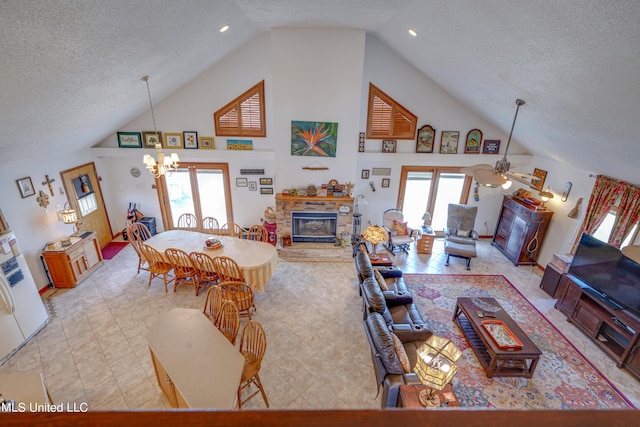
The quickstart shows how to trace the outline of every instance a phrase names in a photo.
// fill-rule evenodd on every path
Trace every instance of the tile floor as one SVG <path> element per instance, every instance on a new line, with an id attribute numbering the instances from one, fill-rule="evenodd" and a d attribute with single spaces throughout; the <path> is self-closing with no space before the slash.
<path id="1" fill-rule="evenodd" d="M 130 245 L 74 289 L 54 289 L 45 295 L 52 316 L 49 325 L 0 368 L 0 372 L 43 372 L 54 402 L 88 402 L 90 410 L 142 409 L 164 409 L 169 408 L 157 385 L 146 341 L 146 334 L 157 315 L 174 307 L 202 308 L 205 295 L 194 296 L 192 288 L 183 285 L 177 292 L 165 294 L 161 281 L 156 280 L 147 288 L 148 272 L 136 274 L 137 260 Z M 308 263 L 282 261 L 265 292 L 257 295 L 257 311 L 255 317 L 265 328 L 268 346 L 260 375 L 272 409 L 379 408 L 369 348 L 361 322 L 361 304 L 353 262 L 331 263 L 324 262 Z M 481 241 L 470 272 L 466 272 L 463 260 L 453 258 L 449 267 L 445 266 L 441 240 L 436 239 L 432 255 L 417 255 L 414 247 L 409 254 L 397 254 L 394 262 L 408 273 L 502 274 L 510 281 L 592 361 L 636 406 L 640 408 L 640 388 L 637 381 L 621 369 L 553 308 L 554 301 L 538 287 L 542 273 L 537 267 L 514 266 L 487 241 Z M 247 408 L 265 408 L 259 395 L 248 403 Z"/>

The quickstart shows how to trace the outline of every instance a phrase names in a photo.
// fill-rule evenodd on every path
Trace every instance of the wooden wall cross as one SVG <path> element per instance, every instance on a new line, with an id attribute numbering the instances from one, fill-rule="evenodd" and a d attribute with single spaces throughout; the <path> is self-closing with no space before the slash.
<path id="1" fill-rule="evenodd" d="M 55 179 L 50 179 L 48 175 L 45 175 L 45 181 L 41 183 L 43 184 L 41 185 L 48 185 L 50 192 L 51 196 L 54 196 L 54 191 L 52 185 L 53 182 L 55 182 Z"/>

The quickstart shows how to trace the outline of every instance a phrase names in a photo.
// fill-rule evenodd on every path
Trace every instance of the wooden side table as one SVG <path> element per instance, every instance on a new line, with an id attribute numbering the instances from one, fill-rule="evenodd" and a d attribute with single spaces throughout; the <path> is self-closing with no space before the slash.
<path id="1" fill-rule="evenodd" d="M 420 403 L 419 396 L 420 392 L 425 389 L 425 385 L 402 385 L 400 389 L 398 398 L 397 407 L 412 409 L 427 409 Z M 440 399 L 441 405 L 448 401 L 446 406 L 451 407 L 461 407 L 461 406 L 452 388 L 451 384 L 447 384 L 443 390 L 437 393 Z"/>
<path id="2" fill-rule="evenodd" d="M 416 245 L 417 253 L 422 254 L 431 254 L 434 241 L 436 234 L 432 232 L 432 233 L 423 232 L 418 240 Z"/>

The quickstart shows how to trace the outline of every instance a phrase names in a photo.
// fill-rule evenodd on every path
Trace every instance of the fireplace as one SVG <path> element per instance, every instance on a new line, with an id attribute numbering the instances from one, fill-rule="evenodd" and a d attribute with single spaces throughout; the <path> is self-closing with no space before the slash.
<path id="1" fill-rule="evenodd" d="M 333 243 L 337 232 L 338 212 L 305 212 L 296 211 L 291 212 L 292 242 L 305 242 L 328 243 Z"/>

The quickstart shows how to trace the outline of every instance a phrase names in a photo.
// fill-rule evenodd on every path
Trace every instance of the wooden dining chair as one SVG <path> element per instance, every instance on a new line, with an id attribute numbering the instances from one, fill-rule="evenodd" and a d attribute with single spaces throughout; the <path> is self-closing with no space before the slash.
<path id="1" fill-rule="evenodd" d="M 148 270 L 148 267 L 141 267 L 145 264 L 147 264 L 146 259 L 144 259 L 141 253 L 140 247 L 140 243 L 145 241 L 151 237 L 151 233 L 144 223 L 134 222 L 127 227 L 126 231 L 127 237 L 129 241 L 134 249 L 139 259 L 137 273 L 140 273 L 140 269 Z"/>
<path id="2" fill-rule="evenodd" d="M 183 213 L 178 219 L 176 229 L 192 231 L 201 231 L 201 225 L 199 220 L 194 214 L 188 213 Z"/>
<path id="3" fill-rule="evenodd" d="M 251 226 L 248 231 L 246 235 L 247 239 L 256 241 L 267 242 L 269 241 L 269 237 L 267 229 L 264 226 L 256 224 Z"/>
<path id="4" fill-rule="evenodd" d="M 215 285 L 210 287 L 207 291 L 203 312 L 209 319 L 214 324 L 217 317 L 220 312 L 222 304 L 224 300 L 221 293 L 219 288 Z"/>
<path id="5" fill-rule="evenodd" d="M 242 238 L 244 231 L 239 225 L 233 222 L 227 222 L 220 227 L 220 231 L 219 233 L 220 235 L 229 236 L 240 238 Z"/>
<path id="6" fill-rule="evenodd" d="M 198 291 L 196 293 L 196 297 L 200 289 L 210 286 L 216 285 L 219 281 L 218 275 L 216 271 L 215 266 L 211 257 L 205 253 L 199 252 L 191 252 L 189 256 L 197 272 Z"/>
<path id="7" fill-rule="evenodd" d="M 231 344 L 235 345 L 237 335 L 239 330 L 240 318 L 238 308 L 234 301 L 226 300 L 222 304 L 214 324 L 220 331 L 230 342 Z"/>
<path id="8" fill-rule="evenodd" d="M 174 282 L 174 292 L 176 292 L 178 284 L 183 283 L 192 282 L 197 297 L 199 289 L 198 282 L 197 271 L 187 252 L 177 248 L 169 248 L 165 250 L 165 256 L 173 267 L 175 279 Z"/>
<path id="9" fill-rule="evenodd" d="M 245 358 L 245 362 L 241 379 L 240 386 L 238 390 L 237 404 L 239 408 L 259 392 L 261 393 L 264 401 L 267 408 L 269 408 L 269 403 L 259 377 L 260 366 L 266 350 L 266 336 L 262 327 L 257 321 L 249 321 L 243 326 L 240 339 L 239 351 Z M 246 398 L 242 400 L 242 394 L 244 390 L 251 386 L 253 383 L 258 389 Z"/>
<path id="10" fill-rule="evenodd" d="M 212 234 L 216 235 L 219 234 L 219 223 L 216 218 L 208 216 L 208 217 L 203 218 L 202 225 L 202 231 L 203 233 Z"/>
<path id="11" fill-rule="evenodd" d="M 247 316 L 251 321 L 252 312 L 256 311 L 255 302 L 255 290 L 253 286 L 243 281 L 222 281 L 217 285 L 224 300 L 230 300 L 235 302 L 239 310 L 241 316 Z"/>
<path id="12" fill-rule="evenodd" d="M 167 285 L 173 281 L 175 281 L 175 277 L 169 275 L 173 267 L 170 262 L 166 262 L 161 252 L 143 242 L 140 242 L 140 248 L 141 254 L 148 264 L 149 277 L 148 286 L 149 288 L 153 278 L 162 276 L 164 281 L 165 293 L 167 292 Z M 171 280 L 167 281 L 168 277 Z"/>
<path id="13" fill-rule="evenodd" d="M 213 258 L 213 263 L 220 282 L 227 281 L 245 281 L 242 271 L 236 262 L 232 258 L 224 256 L 218 256 Z"/>

